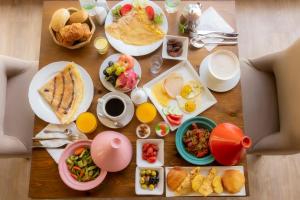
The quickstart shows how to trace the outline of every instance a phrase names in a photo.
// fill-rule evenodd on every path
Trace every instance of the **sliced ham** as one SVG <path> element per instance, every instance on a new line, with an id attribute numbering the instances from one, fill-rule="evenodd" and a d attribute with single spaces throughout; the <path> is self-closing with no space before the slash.
<path id="1" fill-rule="evenodd" d="M 163 87 L 165 91 L 168 95 L 169 96 L 174 99 L 179 95 L 183 86 L 183 77 L 180 75 L 176 73 L 174 73 L 170 75 L 164 80 Z"/>

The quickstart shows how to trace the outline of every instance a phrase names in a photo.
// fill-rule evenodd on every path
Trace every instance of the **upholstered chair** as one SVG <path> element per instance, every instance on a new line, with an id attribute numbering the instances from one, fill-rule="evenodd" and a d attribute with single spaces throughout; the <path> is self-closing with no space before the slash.
<path id="1" fill-rule="evenodd" d="M 252 137 L 253 145 L 249 152 L 257 154 L 291 154 L 300 152 L 300 39 L 294 45 L 283 51 L 275 54 L 252 60 L 241 60 L 241 78 L 242 94 L 244 118 L 244 129 L 246 134 Z"/>
<path id="2" fill-rule="evenodd" d="M 31 139 L 32 137 L 34 116 L 29 104 L 27 95 L 30 82 L 37 70 L 37 62 L 26 61 L 10 57 L 0 55 L 0 156 L 7 156 L 30 155 L 32 142 Z"/>

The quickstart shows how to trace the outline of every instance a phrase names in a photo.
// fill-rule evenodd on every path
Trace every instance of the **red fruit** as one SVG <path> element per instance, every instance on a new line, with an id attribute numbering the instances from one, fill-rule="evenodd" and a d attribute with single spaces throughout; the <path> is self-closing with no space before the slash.
<path id="1" fill-rule="evenodd" d="M 143 153 L 142 158 L 143 160 L 147 160 L 148 157 L 144 154 Z"/>
<path id="2" fill-rule="evenodd" d="M 125 4 L 125 6 L 124 4 L 120 10 L 121 15 L 124 16 L 125 15 L 132 10 L 132 5 L 130 4 Z"/>
<path id="3" fill-rule="evenodd" d="M 147 151 L 147 150 L 150 145 L 151 144 L 146 143 L 144 144 L 143 145 L 143 149 L 142 147 L 143 152 Z"/>
<path id="4" fill-rule="evenodd" d="M 147 149 L 147 153 L 145 154 L 149 155 L 152 155 L 153 151 L 153 149 L 154 148 L 150 147 Z"/>
<path id="5" fill-rule="evenodd" d="M 167 115 L 167 120 L 171 123 L 169 124 L 176 125 L 180 125 L 181 121 L 182 120 L 174 120 L 174 119 L 169 116 L 171 115 Z"/>
<path id="6" fill-rule="evenodd" d="M 154 151 L 153 154 L 153 156 L 156 156 L 157 155 L 157 151 Z"/>
<path id="7" fill-rule="evenodd" d="M 145 9 L 145 10 L 147 14 L 149 19 L 152 20 L 154 19 L 154 14 L 155 16 L 154 10 L 151 6 L 147 6 Z"/>
<path id="8" fill-rule="evenodd" d="M 147 160 L 149 163 L 154 163 L 156 161 L 156 157 L 154 156 L 149 157 Z"/>
<path id="9" fill-rule="evenodd" d="M 172 118 L 172 119 L 177 121 L 181 120 L 182 116 L 183 115 L 169 114 L 170 118 Z"/>
<path id="10" fill-rule="evenodd" d="M 164 135 L 166 134 L 166 129 L 167 129 L 165 124 L 160 124 L 159 126 L 161 130 L 161 134 Z"/>
<path id="11" fill-rule="evenodd" d="M 160 150 L 159 149 L 157 145 L 153 144 L 152 143 L 152 148 L 156 151 Z"/>

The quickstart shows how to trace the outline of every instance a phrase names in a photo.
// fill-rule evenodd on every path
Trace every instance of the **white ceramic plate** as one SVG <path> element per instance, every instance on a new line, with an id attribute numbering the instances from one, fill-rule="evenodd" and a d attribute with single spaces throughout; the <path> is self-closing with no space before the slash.
<path id="1" fill-rule="evenodd" d="M 240 72 L 234 77 L 231 80 L 218 82 L 212 78 L 208 71 L 208 56 L 204 58 L 199 68 L 200 79 L 203 83 L 205 85 L 210 89 L 213 91 L 218 92 L 226 92 L 234 88 L 238 83 L 240 79 Z"/>
<path id="2" fill-rule="evenodd" d="M 200 104 L 194 112 L 190 113 L 184 113 L 183 116 L 181 125 L 185 120 L 186 120 L 194 117 L 198 115 L 216 103 L 217 103 L 217 101 L 207 87 L 201 83 L 200 79 L 197 73 L 192 66 L 189 61 L 183 61 L 161 74 L 157 77 L 147 83 L 143 87 L 150 99 L 153 103 L 164 120 L 170 125 L 170 129 L 173 131 L 177 129 L 180 125 L 178 126 L 174 126 L 169 123 L 164 114 L 162 110 L 163 108 L 152 94 L 151 90 L 152 86 L 166 78 L 171 73 L 175 72 L 179 74 L 184 78 L 184 82 L 191 81 L 189 80 L 194 80 L 199 81 L 201 85 L 203 85 L 204 89 L 202 93 L 201 94 L 201 102 Z M 178 106 L 177 101 L 175 100 L 171 100 L 169 104 L 170 105 L 174 105 Z"/>
<path id="3" fill-rule="evenodd" d="M 136 167 L 135 180 L 135 193 L 138 195 L 162 195 L 164 191 L 164 168 L 162 167 Z M 142 189 L 139 181 L 140 177 L 140 173 L 141 169 L 150 169 L 157 170 L 159 173 L 159 182 L 157 186 L 154 190 Z"/>
<path id="4" fill-rule="evenodd" d="M 159 48 L 163 41 L 163 39 L 152 44 L 148 45 L 141 46 L 131 45 L 125 44 L 123 41 L 116 39 L 110 35 L 105 31 L 106 36 L 110 44 L 118 51 L 122 53 L 127 54 L 134 56 L 140 56 L 148 54 L 154 51 L 158 48 Z M 145 0 L 146 4 L 152 6 L 156 14 L 157 13 L 162 13 L 163 15 L 163 23 L 161 24 L 161 28 L 164 32 L 166 35 L 168 31 L 168 22 L 166 17 L 163 11 L 158 5 L 151 1 Z M 134 1 L 130 0 L 125 0 L 118 3 L 113 7 L 110 10 L 106 18 L 105 22 L 105 26 L 107 26 L 113 23 L 113 21 L 112 10 L 116 7 L 120 5 L 123 5 L 127 3 L 131 3 Z"/>
<path id="5" fill-rule="evenodd" d="M 162 139 L 138 139 L 136 142 L 136 162 L 138 166 L 143 167 L 156 167 L 163 166 L 164 164 L 164 140 Z M 157 145 L 159 149 L 158 151 L 157 158 L 156 162 L 152 163 L 150 163 L 142 159 L 142 148 L 144 143 L 150 143 L 155 144 Z"/>
<path id="6" fill-rule="evenodd" d="M 100 103 L 97 104 L 97 113 L 101 113 L 99 114 L 101 115 L 97 114 L 97 116 L 98 118 L 101 123 L 106 126 L 110 128 L 115 129 L 121 128 L 125 126 L 129 123 L 130 123 L 134 115 L 134 106 L 131 100 L 128 95 L 118 92 L 116 92 L 112 93 L 120 96 L 126 101 L 127 107 L 126 113 L 127 113 L 126 117 L 125 117 L 118 122 L 124 126 L 119 127 L 114 125 L 113 121 L 107 118 L 108 117 L 100 116 L 103 115 L 104 115 L 101 110 L 102 110 L 100 107 Z M 105 98 L 109 96 L 107 95 L 111 95 L 111 93 L 107 93 L 102 97 L 100 98 Z"/>
<path id="7" fill-rule="evenodd" d="M 163 42 L 162 55 L 163 58 L 173 60 L 187 60 L 188 55 L 188 51 L 189 41 L 188 37 L 177 36 L 173 35 L 166 35 Z M 182 42 L 182 46 L 183 50 L 181 56 L 175 57 L 169 56 L 167 52 L 167 41 L 171 39 L 175 39 Z"/>
<path id="8" fill-rule="evenodd" d="M 120 54 L 113 54 L 105 59 L 102 63 L 100 67 L 99 74 L 100 80 L 102 84 L 107 90 L 111 91 L 128 92 L 132 90 L 124 91 L 122 91 L 117 89 L 109 82 L 105 80 L 105 74 L 104 76 L 103 72 L 106 68 L 108 65 L 109 61 L 111 61 L 116 62 L 119 58 L 122 55 Z M 140 65 L 136 59 L 134 58 L 133 57 L 134 61 L 134 65 L 133 69 L 136 74 L 137 74 L 139 78 L 137 82 L 137 86 L 139 82 L 140 81 L 142 72 L 141 69 Z"/>
<path id="9" fill-rule="evenodd" d="M 221 175 L 222 176 L 225 170 L 231 169 L 238 170 L 243 174 L 244 174 L 244 170 L 243 166 L 201 166 L 201 170 L 200 171 L 202 175 L 208 175 L 209 171 L 212 167 L 215 167 L 217 170 L 217 175 Z M 240 192 L 233 194 L 229 193 L 225 191 L 224 192 L 219 194 L 215 193 L 213 193 L 210 195 L 208 196 L 246 196 L 246 192 L 245 185 L 241 190 Z M 171 197 L 178 196 L 174 193 L 176 192 L 171 191 L 166 184 L 166 197 Z M 191 192 L 191 193 L 183 196 L 201 196 L 201 194 L 195 192 Z M 165 167 L 165 174 L 167 180 L 167 176 L 168 172 L 174 167 Z M 193 169 L 193 167 L 181 167 L 189 171 Z"/>
<path id="10" fill-rule="evenodd" d="M 29 91 L 28 96 L 31 107 L 34 113 L 40 118 L 45 121 L 49 123 L 56 124 L 61 124 L 61 123 L 55 114 L 52 110 L 50 106 L 43 98 L 38 91 L 42 86 L 56 75 L 60 71 L 64 69 L 69 62 L 67 61 L 60 61 L 51 63 L 44 67 L 39 71 L 34 76 L 29 87 Z M 77 118 L 80 113 L 87 111 L 91 104 L 93 98 L 94 92 L 94 88 L 92 80 L 87 71 L 83 68 L 77 64 L 75 64 L 79 71 L 84 83 L 84 93 L 82 101 L 72 120 L 73 122 Z"/>

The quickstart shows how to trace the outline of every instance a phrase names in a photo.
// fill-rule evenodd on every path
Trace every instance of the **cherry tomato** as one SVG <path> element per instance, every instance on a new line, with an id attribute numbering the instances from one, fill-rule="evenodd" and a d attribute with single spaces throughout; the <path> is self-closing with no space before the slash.
<path id="1" fill-rule="evenodd" d="M 181 121 L 182 120 L 175 120 L 170 117 L 170 115 L 167 115 L 167 120 L 173 125 L 180 125 Z"/>
<path id="2" fill-rule="evenodd" d="M 132 10 L 132 5 L 130 4 L 125 4 L 125 6 L 124 4 L 120 10 L 121 15 L 124 16 L 125 15 Z"/>

